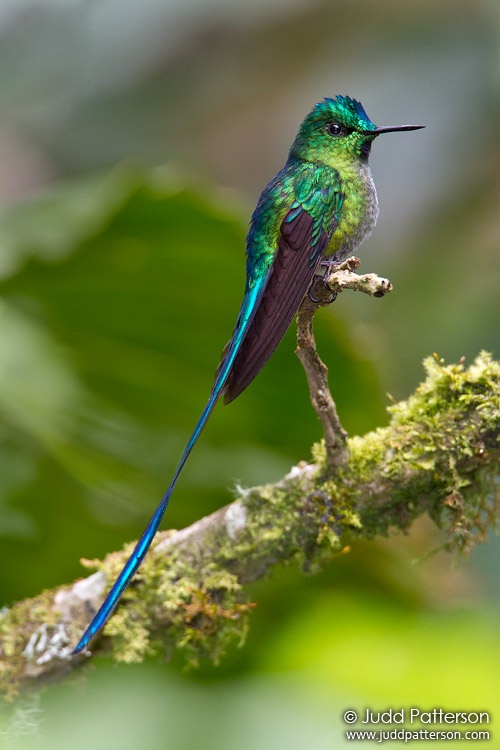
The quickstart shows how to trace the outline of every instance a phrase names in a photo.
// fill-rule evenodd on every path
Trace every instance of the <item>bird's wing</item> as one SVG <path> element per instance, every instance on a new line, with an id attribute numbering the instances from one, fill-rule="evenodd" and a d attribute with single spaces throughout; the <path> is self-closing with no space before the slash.
<path id="1" fill-rule="evenodd" d="M 282 339 L 310 285 L 316 269 L 337 224 L 343 197 L 338 180 L 320 184 L 310 181 L 305 185 L 300 185 L 295 198 L 280 226 L 274 261 L 268 273 L 267 281 L 233 362 L 223 390 L 225 403 L 232 401 L 245 389 L 262 368 Z"/>

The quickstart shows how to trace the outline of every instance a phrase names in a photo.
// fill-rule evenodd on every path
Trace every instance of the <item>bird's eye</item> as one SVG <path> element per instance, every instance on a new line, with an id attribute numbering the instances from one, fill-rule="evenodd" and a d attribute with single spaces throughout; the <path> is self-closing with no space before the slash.
<path id="1" fill-rule="evenodd" d="M 337 136 L 342 134 L 343 130 L 343 128 L 340 124 L 336 122 L 331 122 L 333 123 L 328 123 L 327 128 L 328 133 L 333 136 Z"/>

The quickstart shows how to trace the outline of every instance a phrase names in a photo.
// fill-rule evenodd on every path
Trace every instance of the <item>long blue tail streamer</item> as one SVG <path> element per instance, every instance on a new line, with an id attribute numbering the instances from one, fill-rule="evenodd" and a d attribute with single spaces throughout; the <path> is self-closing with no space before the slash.
<path id="1" fill-rule="evenodd" d="M 254 288 L 248 291 L 245 295 L 234 332 L 224 360 L 220 368 L 207 403 L 186 445 L 170 483 L 147 526 L 122 570 L 105 599 L 73 651 L 73 655 L 80 653 L 98 633 L 104 627 L 145 556 L 160 525 L 179 477 L 189 455 L 208 420 L 225 385 L 235 358 L 250 324 L 267 282 L 267 274 L 258 281 Z"/>

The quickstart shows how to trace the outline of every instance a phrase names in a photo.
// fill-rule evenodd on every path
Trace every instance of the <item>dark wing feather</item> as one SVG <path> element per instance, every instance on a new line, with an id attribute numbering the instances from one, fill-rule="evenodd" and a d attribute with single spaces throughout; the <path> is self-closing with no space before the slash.
<path id="1" fill-rule="evenodd" d="M 309 287 L 330 235 L 323 231 L 313 238 L 314 219 L 306 210 L 294 208 L 290 210 L 282 223 L 275 260 L 264 292 L 232 367 L 224 389 L 224 402 L 228 403 L 237 397 L 249 384 L 262 368 L 274 351 L 284 335 Z"/>

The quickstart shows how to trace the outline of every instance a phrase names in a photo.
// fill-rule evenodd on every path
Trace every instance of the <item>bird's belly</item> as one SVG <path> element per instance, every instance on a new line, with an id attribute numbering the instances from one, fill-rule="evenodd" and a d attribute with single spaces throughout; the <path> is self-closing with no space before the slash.
<path id="1" fill-rule="evenodd" d="M 371 174 L 368 170 L 362 177 L 343 184 L 344 199 L 337 225 L 323 256 L 340 262 L 356 251 L 357 248 L 361 243 L 371 232 L 376 223 L 379 214 L 377 195 Z"/>

